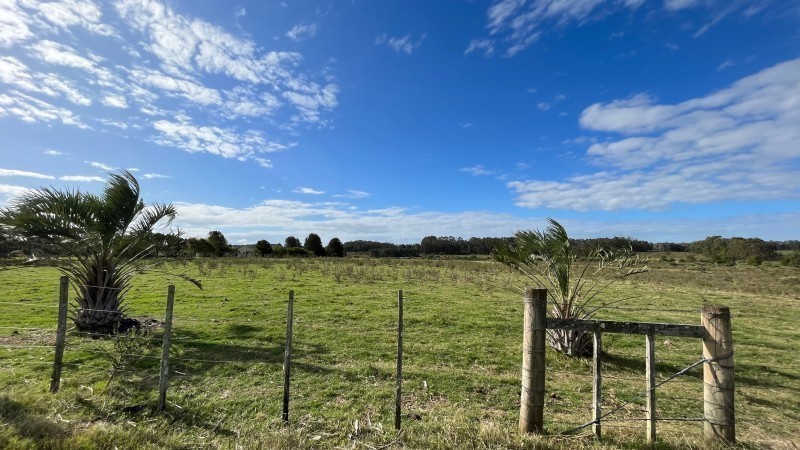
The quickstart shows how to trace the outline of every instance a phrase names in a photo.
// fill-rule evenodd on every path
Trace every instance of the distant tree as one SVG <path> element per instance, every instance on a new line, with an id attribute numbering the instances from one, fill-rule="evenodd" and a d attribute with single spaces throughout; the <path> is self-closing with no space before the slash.
<path id="1" fill-rule="evenodd" d="M 192 253 L 201 255 L 205 256 L 210 255 L 214 253 L 214 249 L 210 243 L 206 239 L 202 238 L 189 238 L 187 241 L 187 245 Z"/>
<path id="2" fill-rule="evenodd" d="M 292 247 L 290 248 L 285 248 L 285 255 L 293 257 L 307 257 L 313 255 L 309 251 L 304 248 L 300 247 Z"/>
<path id="3" fill-rule="evenodd" d="M 256 243 L 255 247 L 256 249 L 261 255 L 263 257 L 272 253 L 273 251 L 271 244 L 266 240 L 260 240 Z"/>
<path id="4" fill-rule="evenodd" d="M 344 245 L 342 243 L 339 238 L 334 237 L 334 238 L 330 240 L 327 246 L 326 251 L 328 256 L 337 257 L 343 257 L 345 253 L 344 249 Z"/>
<path id="5" fill-rule="evenodd" d="M 438 240 L 436 236 L 427 236 L 422 239 L 419 249 L 421 253 L 430 254 L 438 253 L 439 249 L 437 243 L 438 245 Z"/>
<path id="6" fill-rule="evenodd" d="M 283 245 L 287 248 L 299 248 L 301 247 L 301 243 L 299 239 L 293 236 L 290 236 L 285 239 L 285 245 Z"/>
<path id="7" fill-rule="evenodd" d="M 310 233 L 306 238 L 304 242 L 303 248 L 312 253 L 316 256 L 325 256 L 326 253 L 321 240 L 320 236 L 314 233 Z"/>
<path id="8" fill-rule="evenodd" d="M 209 232 L 209 233 L 206 239 L 212 248 L 215 256 L 219 257 L 223 256 L 230 251 L 230 247 L 223 233 L 217 230 Z"/>
<path id="9" fill-rule="evenodd" d="M 152 249 L 150 255 L 154 257 L 166 256 L 171 257 L 177 257 L 187 246 L 187 240 L 182 237 L 183 232 L 179 229 L 177 232 L 168 234 L 158 233 L 152 233 Z"/>
<path id="10" fill-rule="evenodd" d="M 784 255 L 782 259 L 781 263 L 786 266 L 800 267 L 800 250 L 796 250 L 789 254 Z"/>
<path id="11" fill-rule="evenodd" d="M 286 256 L 287 254 L 287 248 L 280 244 L 276 244 L 273 249 L 273 256 L 276 257 L 281 258 Z"/>

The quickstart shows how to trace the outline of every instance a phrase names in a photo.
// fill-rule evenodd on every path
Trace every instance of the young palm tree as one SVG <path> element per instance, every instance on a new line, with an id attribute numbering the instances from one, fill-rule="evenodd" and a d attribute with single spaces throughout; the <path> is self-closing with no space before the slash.
<path id="1" fill-rule="evenodd" d="M 637 258 L 631 249 L 615 250 L 593 249 L 582 264 L 574 267 L 577 259 L 564 226 L 549 218 L 549 226 L 545 231 L 532 230 L 518 231 L 513 242 L 504 242 L 493 249 L 492 255 L 494 259 L 515 269 L 532 280 L 538 285 L 548 289 L 551 302 L 550 314 L 554 317 L 568 319 L 589 319 L 597 312 L 599 305 L 590 303 L 596 296 L 616 281 L 648 270 L 643 261 Z M 548 339 L 551 346 L 558 351 L 571 356 L 592 356 L 592 338 L 588 333 L 569 330 L 548 330 Z"/>
<path id="2" fill-rule="evenodd" d="M 46 188 L 31 191 L 12 202 L 10 208 L 0 210 L 0 225 L 15 234 L 29 239 L 39 238 L 70 258 L 60 258 L 56 262 L 62 272 L 69 277 L 77 295 L 75 299 L 77 303 L 72 319 L 80 330 L 108 332 L 124 318 L 124 298 L 130 287 L 131 278 L 139 268 L 139 262 L 152 248 L 152 231 L 161 221 L 166 227 L 174 218 L 177 212 L 172 205 L 162 204 L 145 205 L 140 198 L 140 188 L 136 179 L 127 170 L 117 174 L 111 174 L 102 194 L 98 195 L 76 191 L 62 192 Z"/>

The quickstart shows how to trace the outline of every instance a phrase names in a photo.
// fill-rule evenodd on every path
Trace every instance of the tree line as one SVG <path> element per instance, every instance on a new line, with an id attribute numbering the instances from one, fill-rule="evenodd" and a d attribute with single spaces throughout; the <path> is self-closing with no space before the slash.
<path id="1" fill-rule="evenodd" d="M 453 256 L 490 255 L 493 249 L 514 242 L 514 237 L 472 237 L 468 239 L 450 236 L 426 236 L 419 243 L 399 244 L 366 240 L 342 241 L 335 236 L 325 245 L 318 234 L 311 233 L 302 241 L 294 236 L 288 236 L 283 243 L 271 243 L 266 240 L 259 240 L 253 246 L 255 256 L 288 257 L 342 257 L 346 255 L 361 255 L 375 257 L 415 257 L 440 255 Z M 703 256 L 716 263 L 746 262 L 752 264 L 759 264 L 764 261 L 782 259 L 785 264 L 800 266 L 800 240 L 768 241 L 757 238 L 711 236 L 703 240 L 686 243 L 660 242 L 654 243 L 634 238 L 617 236 L 609 238 L 570 239 L 570 244 L 578 257 L 589 255 L 596 247 L 611 251 L 630 249 L 638 253 L 655 252 L 687 252 Z M 203 238 L 191 237 L 186 239 L 179 233 L 153 233 L 152 246 L 149 256 L 158 257 L 191 257 L 198 256 L 213 257 L 236 256 L 240 247 L 231 245 L 221 231 L 213 230 Z M 0 231 L 0 258 L 17 256 L 58 255 L 58 249 L 41 239 L 21 239 Z M 792 252 L 787 255 L 779 255 L 780 250 Z"/>

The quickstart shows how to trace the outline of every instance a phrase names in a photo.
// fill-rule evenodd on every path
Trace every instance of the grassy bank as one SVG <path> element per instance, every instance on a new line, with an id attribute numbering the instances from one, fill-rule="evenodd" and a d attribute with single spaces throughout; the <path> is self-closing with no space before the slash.
<path id="1" fill-rule="evenodd" d="M 591 361 L 571 359 L 549 351 L 545 421 L 548 437 L 522 437 L 517 433 L 522 303 L 518 291 L 526 282 L 502 266 L 487 261 L 366 259 L 206 260 L 170 263 L 162 269 L 137 276 L 129 296 L 129 314 L 139 318 L 163 319 L 167 284 L 177 285 L 174 330 L 175 344 L 168 412 L 155 412 L 161 328 L 137 342 L 116 342 L 69 332 L 61 392 L 48 393 L 52 356 L 54 338 L 59 272 L 46 268 L 15 268 L 0 273 L 0 448 L 637 448 L 644 444 L 644 423 L 624 420 L 644 418 L 642 399 L 614 415 L 605 428 L 607 438 L 599 442 L 585 434 L 558 435 L 590 419 Z M 800 343 L 800 270 L 770 265 L 722 267 L 672 258 L 653 259 L 650 272 L 607 290 L 602 301 L 613 301 L 615 309 L 601 309 L 598 318 L 699 324 L 699 307 L 706 302 L 731 306 L 735 341 L 737 436 L 744 447 L 791 448 L 800 431 L 800 364 L 795 347 Z M 641 392 L 644 384 L 644 337 L 606 334 L 604 408 L 610 409 Z M 702 367 L 658 389 L 658 413 L 663 418 L 698 418 L 702 416 Z M 700 359 L 701 342 L 691 339 L 659 339 L 656 345 L 657 371 L 661 380 Z M 282 370 L 286 304 L 290 288 L 296 292 L 290 427 L 281 426 Z M 403 289 L 405 301 L 403 432 L 399 437 L 393 428 L 397 290 Z M 662 448 L 707 448 L 711 443 L 702 440 L 702 424 L 693 422 L 660 422 L 659 438 Z M 145 358 L 116 361 L 108 355 L 123 347 Z M 202 291 L 176 276 L 181 273 L 202 280 Z M 121 369 L 108 381 L 112 364 Z"/>

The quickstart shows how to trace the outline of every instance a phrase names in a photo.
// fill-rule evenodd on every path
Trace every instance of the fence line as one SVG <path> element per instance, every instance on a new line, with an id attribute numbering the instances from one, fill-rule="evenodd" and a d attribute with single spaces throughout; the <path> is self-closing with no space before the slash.
<path id="1" fill-rule="evenodd" d="M 642 392 L 624 401 L 613 409 L 598 416 L 591 421 L 563 433 L 572 434 L 587 427 L 602 422 L 648 421 L 653 422 L 708 422 L 707 418 L 673 417 L 660 417 L 612 419 L 608 417 L 632 404 L 636 400 L 704 363 L 718 362 L 731 356 L 723 355 L 710 358 L 705 357 L 656 384 Z M 400 317 L 395 326 L 377 327 L 373 329 L 396 331 L 400 328 L 398 337 L 397 400 L 396 426 L 399 430 L 399 408 L 401 404 L 400 390 L 402 351 L 402 300 L 400 300 Z M 169 356 L 168 361 L 189 363 L 198 362 L 255 366 L 262 361 L 250 362 L 220 359 L 186 358 L 178 356 Z M 219 323 L 227 325 L 251 325 L 252 321 L 243 322 L 240 317 L 228 318 L 213 317 L 205 319 L 184 317 L 175 317 L 177 321 L 213 323 Z M 159 359 L 163 361 L 163 357 L 83 348 L 70 343 L 69 348 L 80 352 L 133 357 L 145 359 Z M 691 310 L 656 308 L 631 308 L 602 305 L 597 310 L 606 310 L 655 311 L 665 313 L 696 313 L 700 310 Z M 356 301 L 362 299 L 390 301 L 390 296 L 377 295 L 355 296 L 344 295 L 336 297 Z M 261 308 L 266 303 L 278 304 L 279 300 L 268 297 L 255 303 L 235 304 L 239 308 Z M 477 300 L 488 305 L 500 304 L 518 309 L 519 304 L 506 299 L 494 298 L 487 300 Z M 185 345 L 213 345 L 215 342 L 193 340 L 189 338 L 178 338 L 174 340 Z M 401 294 L 400 298 L 412 304 L 416 301 L 425 301 L 429 296 L 423 293 L 410 296 Z M 551 375 L 565 374 L 575 377 L 594 377 L 591 373 L 584 374 L 565 370 L 546 372 Z M 311 302 L 323 302 L 323 297 L 302 296 L 293 298 L 305 302 L 304 306 L 315 305 Z M 59 308 L 59 306 L 6 302 L 0 304 L 38 308 Z M 60 331 L 60 329 L 40 328 L 0 327 L 2 329 L 41 331 Z M 0 344 L 0 348 L 57 348 L 57 346 L 46 346 L 4 345 Z M 72 331 L 69 336 L 97 336 L 96 332 Z M 466 296 L 436 297 L 448 300 L 460 300 L 471 301 L 475 299 Z M 629 381 L 641 381 L 637 378 L 606 375 L 607 378 Z M 284 367 L 288 370 L 291 360 L 291 354 L 287 351 Z M 190 376 L 164 367 L 161 374 L 175 372 L 184 376 Z M 301 319 L 297 321 L 307 327 L 316 323 Z M 101 309 L 84 309 L 77 307 L 78 311 L 94 311 L 109 312 Z M 288 327 L 287 342 L 291 340 L 291 326 Z M 148 337 L 146 339 L 164 342 L 162 338 Z M 473 369 L 456 369 L 462 372 L 469 372 Z M 170 316 L 168 312 L 164 322 L 170 321 Z M 67 365 L 84 365 L 79 363 L 63 363 Z M 117 289 L 98 286 L 91 286 L 106 289 Z M 230 340 L 240 340 L 243 338 L 234 337 Z M 169 349 L 168 342 L 163 347 Z M 85 339 L 82 343 L 92 342 Z M 285 382 L 288 384 L 288 373 Z M 581 402 L 566 402 L 573 404 Z M 527 391 L 523 387 L 523 394 Z M 639 428 L 632 426 L 628 428 Z"/>
<path id="2" fill-rule="evenodd" d="M 20 330 L 29 331 L 45 331 L 54 332 L 58 330 L 55 328 L 36 328 L 18 327 L 14 327 L 0 326 L 0 329 Z"/>
<path id="3" fill-rule="evenodd" d="M 51 348 L 55 348 L 55 345 L 26 345 L 6 344 L 0 344 L 0 348 L 46 348 L 50 349 Z"/>

